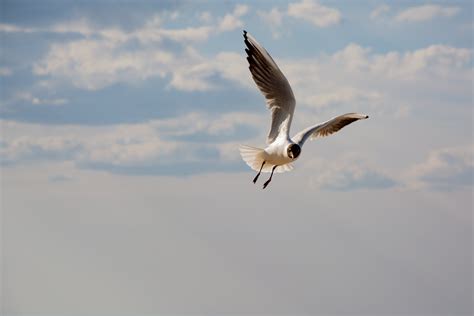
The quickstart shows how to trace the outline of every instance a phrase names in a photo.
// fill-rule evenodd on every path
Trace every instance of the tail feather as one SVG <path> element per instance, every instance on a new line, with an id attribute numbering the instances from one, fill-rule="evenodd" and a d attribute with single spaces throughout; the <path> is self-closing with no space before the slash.
<path id="1" fill-rule="evenodd" d="M 240 145 L 239 149 L 242 158 L 246 163 L 249 167 L 258 172 L 260 169 L 265 158 L 265 154 L 264 149 L 249 146 L 245 145 Z M 275 170 L 276 173 L 280 173 L 292 170 L 293 168 L 292 164 L 279 165 Z M 270 173 L 274 165 L 272 164 L 266 163 L 262 170 L 262 172 Z"/>

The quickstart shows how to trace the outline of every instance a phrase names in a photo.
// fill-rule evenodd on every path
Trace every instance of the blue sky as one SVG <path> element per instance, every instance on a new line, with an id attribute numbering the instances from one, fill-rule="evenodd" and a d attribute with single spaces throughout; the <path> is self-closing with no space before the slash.
<path id="1" fill-rule="evenodd" d="M 472 102 L 472 3 L 468 1 L 225 1 L 2 1 L 0 5 L 0 85 L 1 161 L 4 262 L 4 305 L 7 313 L 111 313 L 118 312 L 210 314 L 233 311 L 237 313 L 382 314 L 469 314 L 471 307 L 472 222 L 473 149 Z M 371 119 L 354 124 L 330 137 L 307 143 L 293 172 L 277 175 L 264 193 L 250 182 L 254 175 L 239 157 L 238 144 L 263 147 L 269 123 L 269 115 L 247 69 L 242 33 L 245 28 L 269 51 L 291 83 L 297 102 L 292 134 L 313 124 L 350 111 L 368 114 Z M 236 294 L 211 308 L 214 296 L 234 288 Z M 63 304 L 51 304 L 56 287 L 66 287 Z M 93 299 L 93 286 L 109 293 L 101 302 Z M 38 267 L 27 277 L 27 261 Z M 37 298 L 36 286 L 48 287 Z M 114 283 L 118 278 L 126 286 L 119 290 Z M 37 253 L 22 251 L 36 244 Z M 210 284 L 196 293 L 202 281 Z M 140 296 L 141 282 L 148 295 Z M 87 293 L 81 305 L 77 297 Z M 350 296 L 357 284 L 358 295 Z M 419 299 L 409 297 L 412 290 Z"/>

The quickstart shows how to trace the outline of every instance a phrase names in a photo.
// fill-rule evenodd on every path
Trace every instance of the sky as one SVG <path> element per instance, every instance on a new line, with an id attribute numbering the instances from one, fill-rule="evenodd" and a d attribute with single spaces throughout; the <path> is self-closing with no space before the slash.
<path id="1" fill-rule="evenodd" d="M 324 1 L 310 0 L 278 1 L 18 1 L 0 0 L 0 117 L 2 312 L 6 315 L 472 315 L 472 270 L 473 150 L 473 9 L 471 1 Z M 291 134 L 340 114 L 356 111 L 371 116 L 368 120 L 356 122 L 333 135 L 306 143 L 293 171 L 275 175 L 267 190 L 251 183 L 255 173 L 240 159 L 238 144 L 264 147 L 271 118 L 247 68 L 242 32 L 245 28 L 269 51 L 291 84 L 297 101 Z"/>

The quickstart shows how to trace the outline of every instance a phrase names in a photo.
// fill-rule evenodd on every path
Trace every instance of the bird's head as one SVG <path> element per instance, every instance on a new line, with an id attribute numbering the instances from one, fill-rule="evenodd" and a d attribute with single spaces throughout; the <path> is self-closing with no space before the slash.
<path id="1" fill-rule="evenodd" d="M 289 144 L 287 148 L 287 154 L 289 158 L 294 159 L 298 158 L 301 152 L 301 147 L 297 144 Z"/>

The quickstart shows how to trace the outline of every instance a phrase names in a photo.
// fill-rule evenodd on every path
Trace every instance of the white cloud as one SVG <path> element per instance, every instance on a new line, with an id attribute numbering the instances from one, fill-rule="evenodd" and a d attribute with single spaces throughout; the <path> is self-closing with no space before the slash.
<path id="1" fill-rule="evenodd" d="M 334 105 L 350 104 L 354 110 L 374 110 L 382 105 L 392 104 L 398 106 L 394 112 L 399 113 L 399 107 L 402 100 L 404 109 L 409 111 L 408 104 L 420 103 L 410 99 L 422 85 L 427 92 L 443 91 L 448 95 L 466 94 L 470 88 L 471 72 L 469 64 L 472 59 L 472 53 L 470 49 L 439 45 L 434 45 L 412 51 L 402 53 L 394 51 L 381 54 L 373 53 L 371 49 L 355 44 L 351 44 L 331 55 L 323 55 L 313 58 L 294 60 L 277 60 L 292 86 L 299 104 L 315 108 L 319 108 Z M 255 89 L 254 83 L 250 80 L 245 60 L 239 53 L 223 52 L 211 59 L 196 58 L 195 66 L 184 69 L 182 75 L 179 70 L 174 71 L 180 75 L 172 85 L 181 89 L 210 89 L 214 88 L 210 78 L 214 75 L 233 81 L 250 89 Z M 428 94 L 424 99 L 431 100 Z M 401 89 L 405 90 L 403 94 L 399 94 Z"/>
<path id="2" fill-rule="evenodd" d="M 3 165 L 9 165 L 56 160 L 72 161 L 79 166 L 101 166 L 105 168 L 136 168 L 147 167 L 160 168 L 170 164 L 177 167 L 181 164 L 192 163 L 204 164 L 213 161 L 223 165 L 238 161 L 238 144 L 236 140 L 241 132 L 260 125 L 263 117 L 253 114 L 235 112 L 213 117 L 199 113 L 189 113 L 180 117 L 157 120 L 135 124 L 120 124 L 102 127 L 47 126 L 9 121 L 0 121 L 5 131 L 0 148 L 0 153 Z"/>
<path id="3" fill-rule="evenodd" d="M 36 75 L 51 75 L 56 78 L 69 80 L 74 86 L 90 90 L 96 90 L 118 82 L 133 82 L 146 79 L 152 76 L 165 76 L 167 69 L 167 65 L 174 61 L 174 56 L 170 53 L 156 49 L 145 49 L 133 51 L 124 51 L 114 42 L 103 40 L 91 40 L 85 39 L 63 44 L 56 44 L 52 45 L 47 55 L 39 62 L 35 65 L 33 70 Z"/>
<path id="4" fill-rule="evenodd" d="M 319 159 L 314 160 L 304 167 L 315 171 L 310 173 L 315 175 L 310 178 L 310 185 L 319 189 L 335 191 L 346 191 L 362 189 L 384 189 L 391 188 L 397 185 L 397 182 L 385 173 L 378 170 L 360 158 L 348 157 L 327 161 Z"/>
<path id="5" fill-rule="evenodd" d="M 90 21 L 84 18 L 79 19 L 67 21 L 53 25 L 50 29 L 51 32 L 56 33 L 77 33 L 81 34 L 85 36 L 90 36 L 96 32 L 96 28 L 91 25 Z"/>
<path id="6" fill-rule="evenodd" d="M 224 79 L 231 80 L 243 86 L 248 88 L 255 89 L 253 82 L 251 81 L 250 74 L 248 70 L 248 65 L 246 60 L 241 54 L 232 52 L 221 52 L 216 55 L 214 59 L 208 62 L 213 63 L 213 66 L 216 70 Z"/>
<path id="7" fill-rule="evenodd" d="M 163 159 L 169 160 L 184 158 L 179 156 L 174 157 L 179 148 L 178 144 L 168 142 L 161 140 L 153 129 L 148 126 L 125 126 L 129 131 L 127 135 L 123 135 L 125 127 L 118 127 L 115 131 L 117 135 L 110 134 L 100 138 L 92 142 L 86 143 L 85 150 L 79 153 L 75 158 L 75 162 L 79 164 L 105 164 L 115 166 L 124 166 L 137 165 L 155 162 L 163 161 Z M 188 157 L 193 151 L 187 151 L 184 157 Z"/>
<path id="8" fill-rule="evenodd" d="M 0 67 L 0 76 L 8 76 L 12 74 L 13 73 L 11 69 L 7 67 Z"/>
<path id="9" fill-rule="evenodd" d="M 173 11 L 169 13 L 169 19 L 173 21 L 177 20 L 180 16 L 180 13 L 177 11 Z"/>
<path id="10" fill-rule="evenodd" d="M 172 77 L 169 86 L 184 91 L 205 91 L 219 88 L 219 83 L 210 78 L 217 77 L 232 81 L 240 85 L 249 89 L 255 89 L 255 85 L 252 81 L 248 68 L 247 61 L 241 54 L 232 52 L 221 52 L 210 58 L 205 58 L 199 55 L 197 51 L 187 49 L 187 63 L 181 63 L 170 70 Z"/>
<path id="11" fill-rule="evenodd" d="M 435 18 L 442 17 L 452 17 L 459 13 L 460 8 L 455 6 L 444 6 L 431 4 L 424 5 L 411 7 L 402 11 L 395 16 L 395 20 L 399 22 L 419 22 L 431 20 Z"/>
<path id="12" fill-rule="evenodd" d="M 173 68 L 169 70 L 172 77 L 169 86 L 182 91 L 205 91 L 218 88 L 218 84 L 210 79 L 214 76 L 218 76 L 225 79 L 233 81 L 247 87 L 252 87 L 250 76 L 245 59 L 239 54 L 231 52 L 219 52 L 216 56 L 209 58 L 205 58 L 199 55 L 197 51 L 189 47 L 186 51 L 186 62 L 177 63 Z"/>
<path id="13" fill-rule="evenodd" d="M 206 63 L 197 63 L 186 67 L 179 67 L 173 71 L 172 78 L 169 85 L 176 89 L 184 91 L 205 91 L 213 89 L 215 87 L 207 80 L 215 73 L 213 68 L 210 64 Z"/>
<path id="14" fill-rule="evenodd" d="M 218 30 L 222 32 L 229 31 L 239 28 L 243 27 L 243 22 L 235 16 L 230 14 L 226 14 L 221 20 L 218 26 Z"/>
<path id="15" fill-rule="evenodd" d="M 174 29 L 156 28 L 156 27 L 148 25 L 131 33 L 127 35 L 129 39 L 137 38 L 143 45 L 146 45 L 155 42 L 159 42 L 164 39 L 168 39 L 177 42 L 185 44 L 196 42 L 206 41 L 213 32 L 213 27 L 209 26 L 189 27 L 181 29 Z"/>
<path id="16" fill-rule="evenodd" d="M 402 79 L 409 79 L 419 75 L 435 75 L 445 76 L 454 69 L 459 69 L 467 66 L 472 57 L 472 52 L 470 49 L 453 47 L 444 45 L 432 45 L 428 47 L 402 53 L 394 51 L 383 54 L 371 54 L 371 49 L 362 47 L 356 44 L 350 44 L 342 50 L 337 52 L 331 56 L 331 61 L 351 72 L 367 71 L 372 74 L 385 75 Z"/>
<path id="17" fill-rule="evenodd" d="M 73 181 L 73 178 L 61 174 L 57 174 L 48 177 L 48 181 L 52 183 L 61 183 Z"/>
<path id="18" fill-rule="evenodd" d="M 370 18 L 372 19 L 376 19 L 381 17 L 388 13 L 390 10 L 390 6 L 384 4 L 376 7 L 370 14 Z"/>
<path id="19" fill-rule="evenodd" d="M 306 98 L 306 102 L 313 105 L 317 107 L 324 107 L 344 104 L 354 106 L 360 104 L 377 104 L 381 102 L 383 98 L 380 92 L 368 91 L 361 90 L 350 87 L 337 87 L 332 91 L 326 92 L 311 96 Z"/>
<path id="20" fill-rule="evenodd" d="M 36 32 L 39 30 L 32 28 L 26 28 L 10 24 L 0 23 L 0 32 L 11 33 L 31 33 Z"/>
<path id="21" fill-rule="evenodd" d="M 99 29 L 93 34 L 83 39 L 53 44 L 47 54 L 34 65 L 34 74 L 48 76 L 43 80 L 70 84 L 83 89 L 96 90 L 118 83 L 135 83 L 154 77 L 170 78 L 167 87 L 184 91 L 206 91 L 218 88 L 221 83 L 215 78 L 222 78 L 233 81 L 250 89 L 256 89 L 250 78 L 245 59 L 240 53 L 222 52 L 214 56 L 203 56 L 193 47 L 193 43 L 206 40 L 212 34 L 235 27 L 249 8 L 245 6 L 237 6 L 229 15 L 229 24 L 218 18 L 214 27 L 221 25 L 221 31 L 210 25 L 179 29 L 167 29 L 163 27 L 163 18 L 157 15 L 144 22 L 143 26 L 129 32 L 116 29 Z M 296 60 L 277 60 L 292 85 L 299 104 L 315 108 L 345 103 L 354 105 L 354 110 L 372 110 L 384 104 L 402 104 L 406 109 L 420 100 L 401 99 L 416 95 L 415 90 L 421 87 L 427 91 L 443 91 L 449 94 L 463 93 L 470 82 L 472 74 L 469 64 L 472 58 L 472 50 L 444 45 L 434 45 L 407 52 L 392 51 L 381 54 L 375 53 L 369 48 L 352 43 L 334 54 Z M 63 30 L 75 30 L 89 35 L 91 28 L 83 20 L 62 26 Z M 281 22 L 282 13 L 274 8 L 268 15 L 264 16 L 277 25 Z M 161 41 L 165 38 L 177 42 L 180 50 L 171 51 Z M 306 1 L 298 4 L 320 8 L 320 4 Z M 132 39 L 140 40 L 131 49 L 129 44 Z M 400 95 L 400 88 L 407 92 Z"/>
<path id="22" fill-rule="evenodd" d="M 232 31 L 243 26 L 243 21 L 239 18 L 246 14 L 248 10 L 248 6 L 244 5 L 237 5 L 234 10 L 232 14 L 226 14 L 220 21 L 217 27 L 217 31 L 220 32 Z"/>
<path id="23" fill-rule="evenodd" d="M 334 8 L 327 7 L 322 5 L 317 1 L 311 0 L 303 0 L 298 3 L 290 3 L 288 6 L 288 15 L 295 18 L 299 18 L 311 23 L 318 27 L 327 27 L 332 25 L 339 24 L 342 18 L 340 11 Z"/>
<path id="24" fill-rule="evenodd" d="M 142 47 L 133 51 L 122 49 L 119 42 L 104 40 L 80 40 L 64 44 L 57 44 L 52 46 L 47 56 L 34 65 L 34 73 L 38 75 L 49 75 L 61 82 L 71 82 L 75 87 L 91 90 L 97 90 L 119 82 L 132 83 L 152 77 L 170 77 L 169 87 L 183 91 L 205 91 L 217 88 L 210 78 L 216 75 L 241 83 L 250 82 L 249 75 L 244 59 L 239 54 L 222 52 L 210 59 L 203 58 L 192 46 L 184 47 L 179 56 L 158 47 Z"/>
<path id="25" fill-rule="evenodd" d="M 389 108 L 382 109 L 381 105 L 393 105 L 398 109 L 400 104 L 411 106 L 423 103 L 440 102 L 433 96 L 442 91 L 447 95 L 457 96 L 470 94 L 472 71 L 469 66 L 472 59 L 472 50 L 464 48 L 459 48 L 443 45 L 434 45 L 412 51 L 402 52 L 393 51 L 381 54 L 374 53 L 370 48 L 366 48 L 356 44 L 350 44 L 344 48 L 330 55 L 322 55 L 318 57 L 295 60 L 276 60 L 292 85 L 298 104 L 314 108 L 326 107 L 327 105 L 344 104 L 350 105 L 352 110 L 371 111 L 376 110 L 390 112 Z M 426 92 L 423 96 L 418 95 L 420 87 Z"/>
<path id="26" fill-rule="evenodd" d="M 371 67 L 372 71 L 379 73 L 385 72 L 391 77 L 411 79 L 416 76 L 421 76 L 428 77 L 432 76 L 439 77 L 448 76 L 461 73 L 457 70 L 467 66 L 472 57 L 472 52 L 470 49 L 453 47 L 444 45 L 431 45 L 431 46 L 406 53 L 402 55 L 394 52 L 383 55 L 376 56 Z"/>
<path id="27" fill-rule="evenodd" d="M 351 72 L 361 70 L 367 69 L 370 63 L 369 58 L 370 48 L 366 48 L 354 43 L 350 43 L 344 48 L 340 51 L 334 53 L 331 57 L 333 62 L 342 64 L 344 68 Z"/>
<path id="28" fill-rule="evenodd" d="M 193 42 L 198 42 L 207 40 L 210 35 L 212 31 L 212 27 L 208 26 L 201 26 L 199 27 L 190 27 L 182 29 L 171 29 L 167 30 L 165 29 L 161 32 L 164 37 L 172 40 L 178 42 L 186 42 L 184 43 Z"/>
<path id="29" fill-rule="evenodd" d="M 207 23 L 205 24 L 211 23 L 211 22 L 213 18 L 210 12 L 208 11 L 203 11 L 205 12 L 201 12 L 198 17 L 199 17 L 199 20 L 203 23 Z"/>
<path id="30" fill-rule="evenodd" d="M 163 27 L 164 19 L 162 15 L 156 15 L 144 22 L 143 26 L 128 32 L 115 28 L 95 28 L 88 21 L 83 19 L 55 25 L 49 30 L 57 33 L 74 32 L 85 36 L 85 38 L 64 43 L 56 43 L 51 46 L 47 54 L 39 61 L 35 63 L 33 70 L 36 75 L 49 76 L 58 83 L 70 82 L 76 87 L 89 90 L 97 90 L 119 82 L 133 83 L 153 77 L 170 77 L 169 87 L 185 91 L 206 91 L 216 87 L 208 80 L 220 69 L 222 69 L 220 56 L 214 62 L 204 58 L 193 48 L 192 43 L 206 41 L 210 35 L 233 30 L 243 25 L 240 18 L 248 12 L 248 5 L 236 5 L 232 13 L 225 15 L 215 26 L 207 25 L 177 29 L 168 29 Z M 170 52 L 170 48 L 161 44 L 163 39 L 171 40 L 181 45 L 181 51 Z M 135 43 L 132 50 L 129 44 L 131 40 L 139 40 L 139 45 Z"/>
<path id="31" fill-rule="evenodd" d="M 16 99 L 26 101 L 34 105 L 49 105 L 58 106 L 66 104 L 69 102 L 68 99 L 64 98 L 52 98 L 50 99 L 37 97 L 28 92 L 21 92 L 16 94 Z"/>
<path id="32" fill-rule="evenodd" d="M 267 119 L 266 115 L 263 117 L 259 115 L 241 112 L 230 112 L 211 118 L 207 115 L 200 113 L 190 113 L 179 117 L 160 120 L 156 120 L 151 123 L 161 136 L 167 139 L 190 141 L 189 139 L 195 136 L 201 135 L 205 135 L 208 139 L 200 139 L 199 142 L 212 142 L 217 136 L 220 143 L 231 142 L 239 132 L 239 128 L 257 128 Z"/>
<path id="33" fill-rule="evenodd" d="M 398 106 L 394 112 L 399 113 L 401 99 L 405 110 L 409 112 L 408 104 L 416 102 L 410 100 L 410 95 L 417 95 L 416 91 L 421 86 L 427 91 L 443 91 L 447 94 L 458 95 L 470 89 L 471 71 L 468 65 L 472 59 L 472 53 L 470 49 L 452 47 L 443 45 L 434 45 L 412 51 L 402 53 L 395 51 L 379 54 L 373 53 L 371 49 L 355 44 L 351 44 L 331 55 L 323 55 L 313 58 L 294 60 L 277 60 L 292 85 L 299 104 L 315 108 L 327 107 L 333 105 L 349 104 L 356 110 L 374 110 L 384 104 L 392 104 Z M 171 75 L 170 87 L 186 91 L 215 89 L 218 85 L 210 78 L 219 77 L 232 81 L 250 89 L 256 89 L 249 75 L 245 59 L 240 54 L 231 52 L 222 52 L 211 58 L 205 58 L 199 55 L 197 51 L 188 48 L 186 62 L 167 70 Z M 400 95 L 400 89 L 404 89 L 405 93 Z"/>
<path id="34" fill-rule="evenodd" d="M 8 141 L 5 139 L 0 147 L 1 163 L 7 165 L 14 164 L 20 161 L 24 163 L 25 162 L 49 160 L 64 160 L 71 159 L 80 148 L 81 144 L 76 139 L 70 138 L 66 138 L 59 136 L 36 137 L 32 136 L 21 136 Z"/>
<path id="35" fill-rule="evenodd" d="M 240 17 L 246 14 L 247 14 L 249 7 L 246 5 L 241 4 L 237 4 L 234 10 L 233 14 L 238 17 Z"/>
<path id="36" fill-rule="evenodd" d="M 284 14 L 278 8 L 274 7 L 269 11 L 268 12 L 264 11 L 257 11 L 257 14 L 261 17 L 265 24 L 267 24 L 270 28 L 272 32 L 272 36 L 277 39 L 280 35 L 279 28 L 281 27 L 283 19 Z"/>
<path id="37" fill-rule="evenodd" d="M 282 11 L 277 6 L 268 11 L 261 10 L 257 11 L 257 14 L 270 29 L 272 33 L 273 38 L 279 38 L 281 35 L 281 28 L 283 24 L 283 19 L 288 16 L 291 17 L 304 20 L 313 24 L 318 27 L 327 27 L 332 25 L 339 24 L 342 19 L 342 16 L 339 10 L 324 6 L 317 1 L 311 0 L 303 0 L 298 3 L 290 3 L 286 11 Z"/>
<path id="38" fill-rule="evenodd" d="M 407 173 L 407 180 L 409 187 L 418 188 L 426 187 L 439 190 L 453 190 L 462 187 L 472 187 L 474 183 L 474 147 L 471 145 L 467 146 L 444 148 L 432 151 L 424 162 L 414 166 Z"/>

